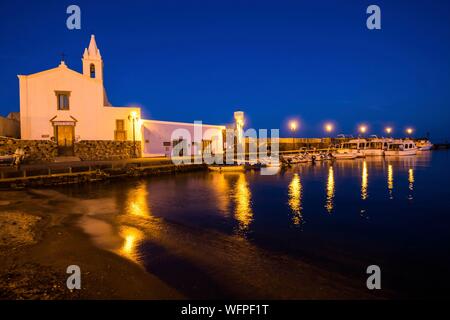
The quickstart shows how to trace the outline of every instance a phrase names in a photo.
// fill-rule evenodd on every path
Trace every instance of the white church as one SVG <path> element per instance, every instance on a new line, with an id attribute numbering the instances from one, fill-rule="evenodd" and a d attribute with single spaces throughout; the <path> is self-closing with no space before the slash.
<path id="1" fill-rule="evenodd" d="M 29 75 L 19 75 L 21 139 L 26 140 L 52 140 L 57 143 L 59 152 L 63 155 L 73 155 L 74 144 L 83 140 L 136 141 L 141 143 L 142 156 L 146 157 L 157 156 L 170 156 L 174 145 L 182 141 L 189 141 L 187 146 L 193 155 L 199 154 L 206 149 L 215 154 L 223 153 L 224 145 L 224 134 L 225 126 L 219 125 L 202 125 L 202 139 L 200 143 L 190 143 L 194 135 L 194 124 L 166 121 L 146 120 L 141 118 L 141 109 L 134 107 L 116 107 L 109 102 L 103 82 L 103 61 L 94 36 L 92 34 L 88 48 L 84 50 L 82 61 L 83 68 L 82 73 L 72 70 L 62 60 L 58 67 Z M 176 137 L 172 136 L 176 129 Z"/>

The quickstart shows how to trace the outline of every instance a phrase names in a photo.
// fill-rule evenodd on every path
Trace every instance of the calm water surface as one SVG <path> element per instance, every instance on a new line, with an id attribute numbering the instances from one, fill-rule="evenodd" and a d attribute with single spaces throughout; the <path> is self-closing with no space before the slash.
<path id="1" fill-rule="evenodd" d="M 274 298 L 357 297 L 372 293 L 366 289 L 366 267 L 372 264 L 381 266 L 383 291 L 376 296 L 427 297 L 450 295 L 449 269 L 450 225 L 450 154 L 445 151 L 425 153 L 413 157 L 391 158 L 372 158 L 311 164 L 301 164 L 273 176 L 262 176 L 258 172 L 238 173 L 217 173 L 201 172 L 118 182 L 66 187 L 57 190 L 72 198 L 86 208 L 86 214 L 80 218 L 79 224 L 98 246 L 115 252 L 133 261 L 189 297 L 196 298 Z"/>

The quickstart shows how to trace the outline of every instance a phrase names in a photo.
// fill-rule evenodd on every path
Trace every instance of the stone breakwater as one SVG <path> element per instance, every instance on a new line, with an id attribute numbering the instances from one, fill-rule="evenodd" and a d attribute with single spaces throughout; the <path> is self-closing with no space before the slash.
<path id="1" fill-rule="evenodd" d="M 74 143 L 74 156 L 78 157 L 82 160 L 89 160 L 93 161 L 104 160 L 121 160 L 133 158 L 134 154 L 134 145 L 132 141 L 114 141 L 92 140 L 85 140 Z M 50 140 L 23 140 L 4 137 L 0 137 L 0 155 L 12 155 L 17 148 L 28 148 L 26 163 L 35 163 L 52 162 L 58 155 L 58 147 L 56 143 Z M 136 140 L 136 154 L 139 158 L 141 154 L 140 142 Z"/>

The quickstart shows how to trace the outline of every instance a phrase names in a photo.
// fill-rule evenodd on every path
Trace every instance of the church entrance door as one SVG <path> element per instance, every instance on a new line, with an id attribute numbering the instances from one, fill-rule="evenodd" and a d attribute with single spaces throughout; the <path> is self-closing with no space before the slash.
<path id="1" fill-rule="evenodd" d="M 58 148 L 58 154 L 62 156 L 73 156 L 74 134 L 74 126 L 72 125 L 57 125 L 56 128 L 56 137 Z"/>

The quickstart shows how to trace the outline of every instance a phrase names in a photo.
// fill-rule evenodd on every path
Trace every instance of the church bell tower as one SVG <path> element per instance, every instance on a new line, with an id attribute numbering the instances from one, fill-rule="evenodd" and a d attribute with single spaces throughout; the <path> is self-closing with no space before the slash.
<path id="1" fill-rule="evenodd" d="M 91 35 L 91 39 L 90 42 L 89 47 L 85 49 L 82 60 L 83 66 L 83 75 L 87 77 L 97 79 L 103 81 L 103 61 L 96 43 L 94 35 Z"/>

